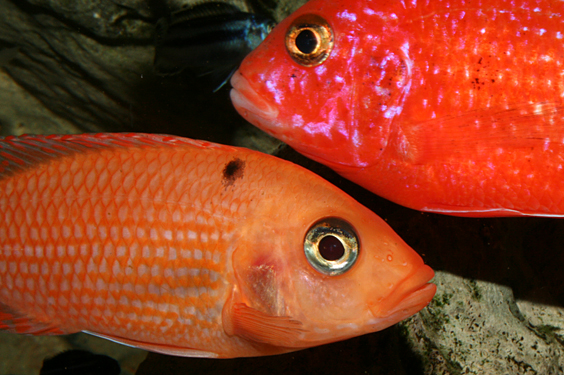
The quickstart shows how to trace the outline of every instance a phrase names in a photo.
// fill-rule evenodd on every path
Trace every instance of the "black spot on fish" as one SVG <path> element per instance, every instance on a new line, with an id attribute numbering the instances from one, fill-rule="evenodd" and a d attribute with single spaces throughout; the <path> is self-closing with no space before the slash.
<path id="1" fill-rule="evenodd" d="M 223 178 L 222 182 L 225 187 L 233 185 L 236 180 L 242 178 L 244 173 L 245 166 L 245 162 L 237 157 L 226 164 L 223 170 Z"/>

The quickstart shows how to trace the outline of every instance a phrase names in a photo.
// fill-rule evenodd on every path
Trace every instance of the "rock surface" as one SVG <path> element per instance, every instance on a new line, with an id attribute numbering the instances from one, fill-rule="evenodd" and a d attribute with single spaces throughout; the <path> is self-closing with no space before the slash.
<path id="1" fill-rule="evenodd" d="M 276 357 L 218 361 L 168 357 L 152 353 L 141 366 L 137 374 L 232 373 L 345 372 L 355 374 L 563 374 L 564 274 L 561 270 L 564 263 L 564 222 L 554 219 L 465 219 L 419 213 L 393 204 L 371 194 L 318 165 L 283 148 L 279 155 L 308 167 L 335 183 L 386 220 L 437 272 L 438 293 L 430 306 L 415 316 L 385 331 L 342 342 Z M 142 131 L 174 134 L 246 146 L 268 152 L 277 150 L 279 144 L 245 123 L 231 107 L 227 87 L 213 95 L 209 89 L 154 76 L 152 68 L 153 53 L 152 36 L 155 20 L 191 1 L 175 0 L 89 0 L 73 1 L 39 0 L 0 0 L 0 101 L 0 134 L 45 133 L 68 133 L 90 131 Z M 126 373 L 133 374 L 145 353 L 84 335 L 61 337 L 28 337 L 0 333 L 0 374 L 36 374 L 43 358 L 68 348 L 77 347 L 118 356 Z M 249 8 L 268 12 L 279 21 L 304 1 L 253 0 Z"/>
<path id="2" fill-rule="evenodd" d="M 214 95 L 211 88 L 194 87 L 194 82 L 180 82 L 176 79 L 165 79 L 155 76 L 152 65 L 154 56 L 153 35 L 156 21 L 184 4 L 191 4 L 197 1 L 120 0 L 73 1 L 39 0 L 0 0 L 0 6 L 3 16 L 0 20 L 0 70 L 3 74 L 2 86 L 29 100 L 14 97 L 4 88 L 0 94 L 4 104 L 0 110 L 0 125 L 4 134 L 13 133 L 57 133 L 79 131 L 131 131 L 162 132 L 198 138 L 210 138 L 223 143 L 245 143 L 246 137 L 236 135 L 237 129 L 246 128 L 243 134 L 254 132 L 237 114 L 230 103 L 227 87 Z M 288 13 L 287 2 L 275 3 L 271 11 L 273 17 L 282 18 L 281 12 Z M 256 2 L 255 9 L 266 7 L 264 0 Z"/>

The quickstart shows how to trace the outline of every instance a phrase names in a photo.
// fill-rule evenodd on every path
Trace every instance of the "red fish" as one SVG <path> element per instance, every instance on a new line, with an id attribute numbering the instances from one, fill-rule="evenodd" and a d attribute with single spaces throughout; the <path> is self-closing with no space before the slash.
<path id="1" fill-rule="evenodd" d="M 343 176 L 390 200 L 418 210 L 464 216 L 564 216 L 564 2 L 547 0 L 487 1 L 379 1 L 311 0 L 276 27 L 263 43 L 246 58 L 233 78 L 231 97 L 236 108 L 249 121 L 309 157 L 327 165 Z"/>
<path id="2" fill-rule="evenodd" d="M 172 355 L 204 357 L 233 357 L 277 354 L 336 341 L 383 329 L 421 310 L 433 297 L 436 287 L 428 282 L 434 273 L 381 219 L 325 180 L 302 168 L 271 156 L 244 149 L 168 136 L 133 134 L 100 134 L 94 135 L 34 136 L 0 139 L 0 328 L 16 333 L 37 334 L 63 334 L 84 331 L 128 345 Z"/>

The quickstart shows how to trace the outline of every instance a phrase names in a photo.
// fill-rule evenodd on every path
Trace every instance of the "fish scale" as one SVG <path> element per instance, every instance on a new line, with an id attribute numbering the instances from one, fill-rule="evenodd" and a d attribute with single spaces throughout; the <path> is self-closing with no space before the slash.
<path id="1" fill-rule="evenodd" d="M 564 89 L 564 81 L 559 74 L 562 59 L 560 47 L 564 23 L 558 14 L 563 8 L 555 2 L 542 1 L 537 4 L 531 1 L 511 2 L 482 2 L 481 6 L 465 7 L 456 1 L 429 3 L 420 10 L 428 14 L 420 18 L 408 19 L 403 22 L 418 37 L 413 39 L 410 47 L 416 68 L 424 71 L 424 66 L 433 71 L 414 87 L 418 91 L 417 98 L 426 103 L 406 101 L 406 114 L 415 121 L 429 119 L 432 111 L 437 118 L 458 112 L 490 107 L 511 107 L 527 98 L 534 98 L 538 101 L 554 101 Z M 543 94 L 539 92 L 541 87 L 550 87 L 550 91 Z M 516 91 L 500 91 L 500 84 L 506 89 L 512 88 Z M 423 90 L 423 85 L 432 85 L 433 90 Z M 461 83 L 457 85 L 447 85 L 446 81 Z M 491 126 L 487 121 L 482 127 Z"/>
<path id="2" fill-rule="evenodd" d="M 100 134 L 65 136 L 29 136 L 0 138 L 0 273 L 0 329 L 25 334 L 64 334 L 82 331 L 132 346 L 163 353 L 199 357 L 231 357 L 264 355 L 282 353 L 382 329 L 420 310 L 431 300 L 436 286 L 427 283 L 434 273 L 381 219 L 327 182 L 301 167 L 254 151 L 169 136 L 134 134 Z M 314 222 L 333 215 L 354 224 L 366 252 L 352 271 L 334 279 L 315 270 L 304 255 L 304 239 Z M 381 262 L 381 253 L 395 253 L 395 261 Z M 342 317 L 343 311 L 355 311 L 354 316 Z M 343 326 L 343 319 L 354 319 L 354 323 Z"/>
<path id="3" fill-rule="evenodd" d="M 215 164 L 197 155 L 165 155 L 158 149 L 104 150 L 75 155 L 71 158 L 53 161 L 0 181 L 0 203 L 6 224 L 0 228 L 4 249 L 0 269 L 8 268 L 8 274 L 2 272 L 2 299 L 10 299 L 12 308 L 25 313 L 33 308 L 36 320 L 59 326 L 65 325 L 70 333 L 86 326 L 93 331 L 126 337 L 133 325 L 142 338 L 164 343 L 164 337 L 150 337 L 141 333 L 158 331 L 167 335 L 166 340 L 179 344 L 186 340 L 185 335 L 199 337 L 203 329 L 217 330 L 218 323 L 207 316 L 220 316 L 222 305 L 217 305 L 226 292 L 226 282 L 219 277 L 226 270 L 226 256 L 221 250 L 232 236 L 229 221 L 231 214 L 223 215 L 219 207 L 214 207 L 202 186 Z M 195 216 L 192 205 L 213 208 L 213 214 L 201 208 Z M 42 296 L 30 307 L 27 297 L 35 294 Z M 144 170 L 151 172 L 160 169 L 160 173 L 149 180 Z M 59 310 L 72 305 L 82 305 L 82 309 Z M 220 208 L 239 210 L 241 205 Z M 229 160 L 215 160 L 218 166 Z M 40 276 L 46 277 L 45 284 L 40 284 Z M 210 189 L 206 192 L 212 196 L 217 192 Z M 21 253 L 21 241 L 27 244 Z M 191 187 L 190 180 L 200 181 Z M 190 325 L 180 324 L 189 320 Z M 215 190 L 224 188 L 220 184 Z"/>

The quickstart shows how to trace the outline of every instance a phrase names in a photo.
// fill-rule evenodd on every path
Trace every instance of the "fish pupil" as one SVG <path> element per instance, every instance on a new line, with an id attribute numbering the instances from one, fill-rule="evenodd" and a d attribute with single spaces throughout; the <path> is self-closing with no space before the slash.
<path id="1" fill-rule="evenodd" d="M 339 239 L 332 235 L 328 235 L 320 240 L 318 247 L 320 255 L 326 260 L 330 261 L 334 261 L 339 259 L 345 254 L 345 249 L 343 245 Z"/>
<path id="2" fill-rule="evenodd" d="M 309 29 L 305 29 L 300 31 L 295 40 L 295 44 L 299 51 L 305 54 L 311 54 L 316 48 L 318 44 L 318 41 L 313 31 Z"/>

